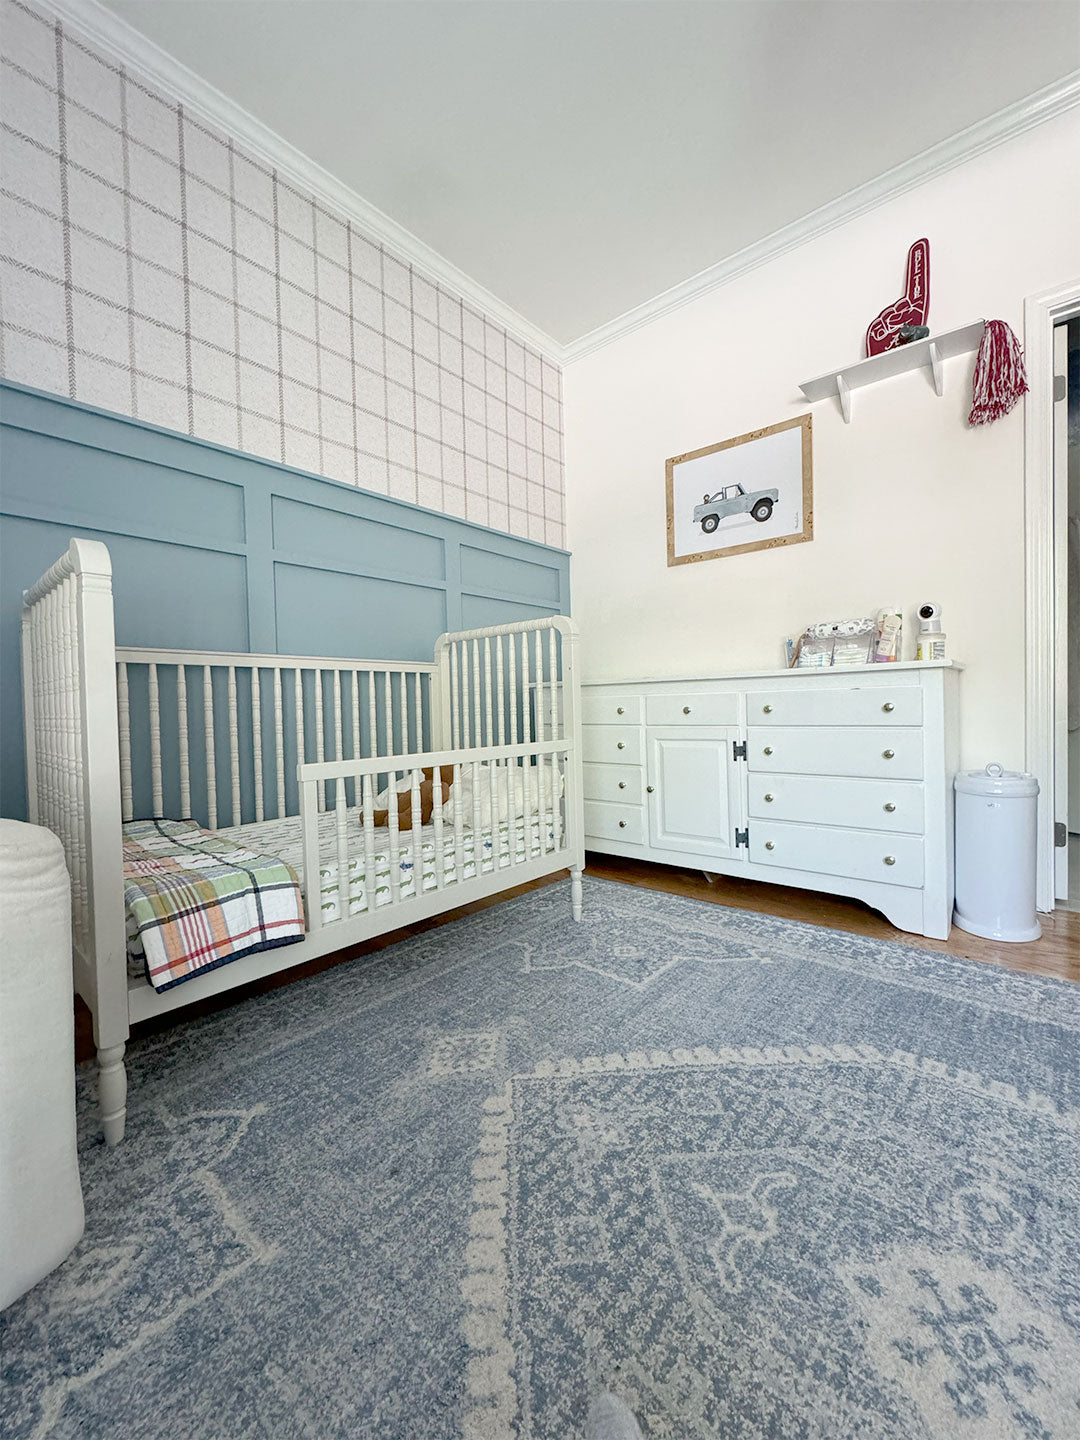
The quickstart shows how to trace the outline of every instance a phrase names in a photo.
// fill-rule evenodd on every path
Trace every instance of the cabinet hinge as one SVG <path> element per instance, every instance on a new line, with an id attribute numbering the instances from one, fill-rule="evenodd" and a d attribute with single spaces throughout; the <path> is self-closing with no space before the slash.
<path id="1" fill-rule="evenodd" d="M 1054 827 L 1054 845 L 1056 849 L 1068 846 L 1068 837 L 1067 826 L 1065 822 L 1055 822 Z"/>
<path id="2" fill-rule="evenodd" d="M 747 760 L 747 742 L 733 741 L 733 757 L 736 761 L 740 759 Z"/>
<path id="3" fill-rule="evenodd" d="M 749 848 L 749 827 L 740 831 L 737 827 L 735 834 L 735 848 L 744 847 Z"/>

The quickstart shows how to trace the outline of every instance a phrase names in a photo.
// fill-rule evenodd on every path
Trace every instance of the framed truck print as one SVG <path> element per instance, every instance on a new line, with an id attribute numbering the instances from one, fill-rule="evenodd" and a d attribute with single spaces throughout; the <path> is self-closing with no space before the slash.
<path id="1" fill-rule="evenodd" d="M 666 461 L 667 523 L 667 560 L 669 566 L 804 542 L 812 539 L 812 417 L 807 414 L 672 458 Z"/>

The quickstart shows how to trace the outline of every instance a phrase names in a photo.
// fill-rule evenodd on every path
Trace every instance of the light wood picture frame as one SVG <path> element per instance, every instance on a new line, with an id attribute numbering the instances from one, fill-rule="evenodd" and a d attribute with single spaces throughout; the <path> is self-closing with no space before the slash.
<path id="1" fill-rule="evenodd" d="M 670 566 L 807 542 L 813 539 L 812 450 L 812 415 L 806 414 L 666 460 L 667 562 Z"/>

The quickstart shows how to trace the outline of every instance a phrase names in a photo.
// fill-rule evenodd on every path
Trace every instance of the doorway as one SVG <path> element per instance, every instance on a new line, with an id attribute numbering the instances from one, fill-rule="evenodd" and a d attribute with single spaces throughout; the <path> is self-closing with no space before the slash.
<path id="1" fill-rule="evenodd" d="M 1065 571 L 1056 577 L 1060 606 L 1058 661 L 1065 669 L 1063 698 L 1058 685 L 1059 712 L 1055 717 L 1057 759 L 1066 773 L 1059 781 L 1057 814 L 1065 829 L 1065 846 L 1055 848 L 1055 891 L 1058 904 L 1080 912 L 1080 316 L 1075 316 L 1054 326 L 1054 387 L 1055 552 Z"/>

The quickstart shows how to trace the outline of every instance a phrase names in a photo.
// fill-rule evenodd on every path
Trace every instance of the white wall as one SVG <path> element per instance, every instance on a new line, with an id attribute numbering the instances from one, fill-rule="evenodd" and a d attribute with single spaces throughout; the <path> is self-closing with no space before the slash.
<path id="1" fill-rule="evenodd" d="M 905 659 L 914 656 L 913 609 L 924 598 L 942 603 L 951 656 L 964 662 L 962 763 L 1023 765 L 1024 601 L 1022 406 L 992 426 L 968 429 L 974 354 L 946 362 L 944 399 L 935 397 L 928 373 L 914 372 L 855 393 L 852 425 L 844 426 L 835 400 L 806 405 L 797 383 L 861 356 L 864 330 L 877 311 L 901 292 L 907 246 L 922 234 L 931 240 L 931 329 L 946 330 L 979 318 L 1003 318 L 1021 334 L 1024 297 L 1080 273 L 1080 112 L 1072 111 L 703 297 L 569 366 L 564 373 L 568 526 L 575 614 L 583 631 L 583 674 L 588 679 L 709 673 L 780 666 L 784 639 L 813 621 L 865 614 L 900 604 L 906 616 Z M 810 410 L 814 416 L 814 539 L 812 543 L 670 568 L 666 567 L 664 459 Z"/>

